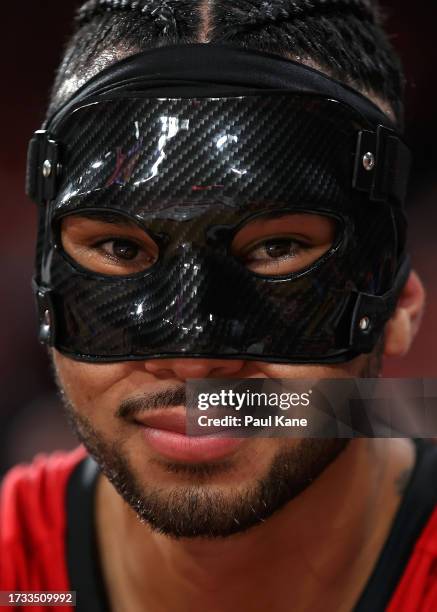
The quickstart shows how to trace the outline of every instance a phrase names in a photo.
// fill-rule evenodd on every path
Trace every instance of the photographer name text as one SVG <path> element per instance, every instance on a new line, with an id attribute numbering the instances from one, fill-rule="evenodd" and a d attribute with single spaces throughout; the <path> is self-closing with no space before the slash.
<path id="1" fill-rule="evenodd" d="M 247 427 L 272 428 L 275 427 L 308 427 L 308 420 L 305 418 L 294 418 L 283 415 L 270 415 L 261 418 L 257 418 L 250 415 L 240 417 L 229 415 L 222 417 L 209 417 L 205 415 L 200 415 L 197 420 L 198 427 L 222 427 L 226 428 Z"/>

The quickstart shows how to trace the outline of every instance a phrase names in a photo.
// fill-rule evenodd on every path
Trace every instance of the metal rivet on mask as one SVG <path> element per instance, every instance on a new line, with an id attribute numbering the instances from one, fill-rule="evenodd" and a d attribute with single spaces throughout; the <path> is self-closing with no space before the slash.
<path id="1" fill-rule="evenodd" d="M 359 327 L 361 331 L 367 331 L 370 327 L 370 318 L 366 316 L 359 321 Z"/>
<path id="2" fill-rule="evenodd" d="M 44 323 L 45 325 L 50 326 L 51 322 L 51 319 L 49 310 L 45 310 L 44 315 Z"/>
<path id="3" fill-rule="evenodd" d="M 46 341 L 49 337 L 50 336 L 51 324 L 51 318 L 49 310 L 45 310 L 43 318 L 43 322 L 41 326 L 40 334 L 40 338 L 42 341 Z"/>
<path id="4" fill-rule="evenodd" d="M 45 160 L 43 164 L 42 171 L 44 178 L 48 178 L 51 174 L 52 170 L 52 165 L 50 161 L 51 160 Z"/>
<path id="5" fill-rule="evenodd" d="M 367 152 L 363 157 L 363 165 L 366 171 L 370 171 L 374 168 L 375 164 L 375 157 L 373 153 L 369 152 Z"/>

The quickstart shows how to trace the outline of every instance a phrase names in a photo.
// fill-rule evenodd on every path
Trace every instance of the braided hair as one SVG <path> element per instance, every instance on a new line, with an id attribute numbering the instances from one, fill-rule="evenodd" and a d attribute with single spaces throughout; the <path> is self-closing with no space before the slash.
<path id="1" fill-rule="evenodd" d="M 88 0 L 77 12 L 75 33 L 69 42 L 54 85 L 49 112 L 53 112 L 73 90 L 108 65 L 131 54 L 150 48 L 177 43 L 202 42 L 231 42 L 247 48 L 270 52 L 318 66 L 332 76 L 359 89 L 373 93 L 391 105 L 397 119 L 402 122 L 404 79 L 401 65 L 382 27 L 382 16 L 375 0 Z"/>
<path id="2" fill-rule="evenodd" d="M 82 26 L 91 21 L 96 17 L 102 16 L 114 13 L 127 13 L 146 16 L 160 34 L 164 37 L 172 34 L 177 35 L 178 30 L 177 13 L 174 9 L 174 4 L 172 5 L 164 1 L 158 0 L 150 0 L 146 2 L 138 0 L 92 0 L 87 2 L 78 10 L 76 18 L 77 23 Z"/>

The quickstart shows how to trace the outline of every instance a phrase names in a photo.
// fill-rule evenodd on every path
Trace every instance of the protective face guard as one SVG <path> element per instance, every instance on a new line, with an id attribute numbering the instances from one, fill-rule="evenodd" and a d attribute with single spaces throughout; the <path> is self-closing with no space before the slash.
<path id="1" fill-rule="evenodd" d="M 236 358 L 289 363 L 320 363 L 345 361 L 374 348 L 392 311 L 409 269 L 404 255 L 405 221 L 402 210 L 409 164 L 408 151 L 386 117 L 362 96 L 307 68 L 292 63 L 296 91 L 247 92 L 243 95 L 208 96 L 158 97 L 150 92 L 150 79 L 132 81 L 133 65 L 150 51 L 111 68 L 83 90 L 30 143 L 28 193 L 40 203 L 40 224 L 35 283 L 40 315 L 40 338 L 67 355 L 83 361 L 116 361 L 178 356 Z M 236 232 L 253 219 L 303 212 L 335 218 L 338 232 L 330 250 L 308 268 L 283 276 L 262 276 L 250 271 L 230 250 Z M 148 269 L 130 276 L 109 276 L 85 269 L 65 253 L 60 238 L 60 222 L 66 215 L 106 211 L 127 217 L 154 238 L 159 247 L 159 259 Z M 319 87 L 303 88 L 297 76 L 309 72 Z M 256 61 L 285 62 L 271 56 L 256 54 Z M 335 85 L 336 101 L 327 95 Z M 124 80 L 120 77 L 120 66 L 125 69 Z"/>

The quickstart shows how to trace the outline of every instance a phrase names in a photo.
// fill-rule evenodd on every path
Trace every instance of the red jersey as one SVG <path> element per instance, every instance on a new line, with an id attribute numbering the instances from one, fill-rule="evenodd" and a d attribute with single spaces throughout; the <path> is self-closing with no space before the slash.
<path id="1" fill-rule="evenodd" d="M 67 480 L 76 466 L 86 455 L 85 450 L 81 447 L 70 453 L 55 453 L 50 456 L 38 455 L 31 465 L 19 465 L 12 469 L 6 476 L 2 484 L 0 500 L 0 591 L 70 591 L 66 561 L 65 537 L 66 533 L 66 507 L 65 500 Z M 47 612 L 51 608 L 35 606 L 30 609 L 36 611 Z M 73 607 L 53 607 L 52 610 L 74 611 Z"/>
<path id="2" fill-rule="evenodd" d="M 108 612 L 109 608 L 101 577 L 96 562 L 97 557 L 93 533 L 92 511 L 94 500 L 94 486 L 99 469 L 83 448 L 79 448 L 72 452 L 37 456 L 32 464 L 14 467 L 6 476 L 2 484 L 0 502 L 0 591 L 77 591 L 77 612 Z M 418 455 L 415 468 L 400 508 L 394 520 L 391 532 L 369 581 L 355 608 L 355 612 L 437 612 L 437 446 L 418 441 Z M 31 606 L 33 612 L 73 612 L 73 607 L 45 607 Z"/>

